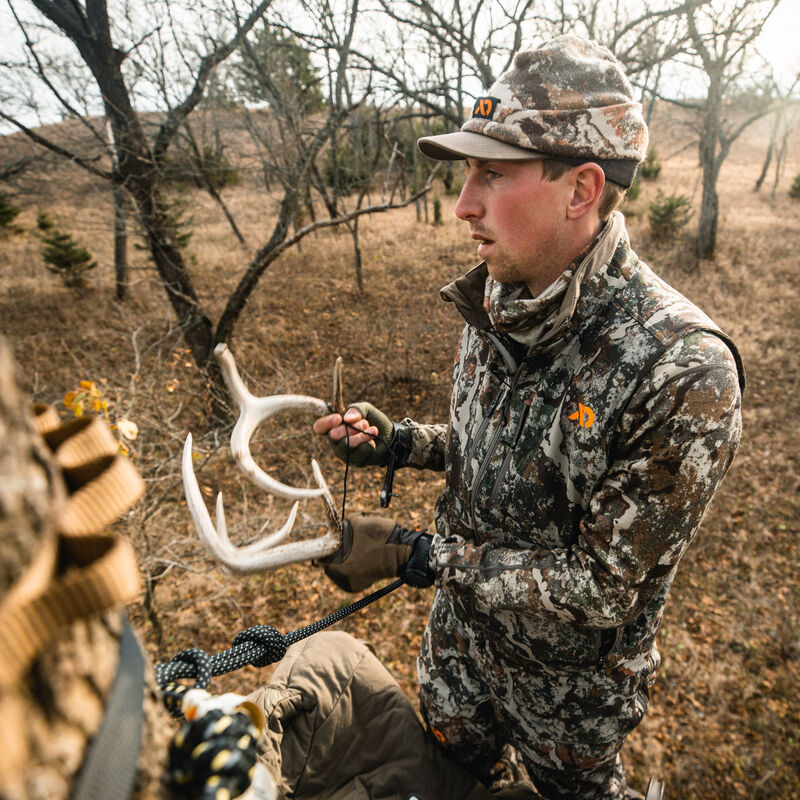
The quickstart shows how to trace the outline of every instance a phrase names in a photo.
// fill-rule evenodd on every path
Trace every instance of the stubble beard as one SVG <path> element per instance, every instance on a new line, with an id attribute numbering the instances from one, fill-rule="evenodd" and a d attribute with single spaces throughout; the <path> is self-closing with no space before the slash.
<path id="1" fill-rule="evenodd" d="M 515 258 L 499 253 L 496 257 L 486 260 L 489 275 L 495 280 L 504 284 L 519 283 L 525 283 L 534 298 L 542 293 L 568 266 L 559 255 L 558 237 L 554 236 L 538 248 L 536 253 L 525 259 Z"/>

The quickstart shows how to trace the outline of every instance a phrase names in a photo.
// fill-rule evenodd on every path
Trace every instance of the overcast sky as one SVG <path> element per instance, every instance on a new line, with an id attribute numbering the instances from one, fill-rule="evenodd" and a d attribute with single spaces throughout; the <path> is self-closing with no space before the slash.
<path id="1" fill-rule="evenodd" d="M 782 78 L 782 84 L 788 84 L 790 77 L 800 69 L 800 47 L 798 43 L 798 30 L 800 30 L 800 0 L 782 0 L 768 22 L 758 42 L 759 51 L 773 65 L 777 77 Z M 15 59 L 23 56 L 24 48 L 23 41 L 6 2 L 0 0 L 0 61 L 4 59 Z M 15 3 L 15 7 L 26 17 L 31 17 L 31 5 L 23 0 Z M 46 110 L 41 115 L 43 120 L 50 122 L 60 118 L 60 113 L 53 107 L 52 111 Z M 23 122 L 34 127 L 38 123 L 35 115 L 27 113 L 20 115 Z M 37 92 L 38 102 L 52 103 L 46 92 Z M 0 123 L 0 135 L 14 130 L 11 126 Z M 695 79 L 690 77 L 688 82 L 681 81 L 684 90 L 689 90 Z M 19 113 L 18 109 L 6 108 L 10 112 Z M 1 94 L 5 87 L 0 86 Z"/>

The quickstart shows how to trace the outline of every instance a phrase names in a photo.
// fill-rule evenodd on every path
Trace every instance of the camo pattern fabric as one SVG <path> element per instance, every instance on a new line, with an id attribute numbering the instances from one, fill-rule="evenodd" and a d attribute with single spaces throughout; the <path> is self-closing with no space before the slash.
<path id="1" fill-rule="evenodd" d="M 674 573 L 737 449 L 741 431 L 740 407 L 744 376 L 736 347 L 701 311 L 659 279 L 631 250 L 624 229 L 612 259 L 587 278 L 563 335 L 541 347 L 527 347 L 493 327 L 484 303 L 487 273 L 484 264 L 442 291 L 467 318 L 456 362 L 448 433 L 430 427 L 427 441 L 418 429 L 412 440 L 425 441 L 430 467 L 445 462 L 446 488 L 437 503 L 431 562 L 437 573 L 437 588 L 418 663 L 423 713 L 459 759 L 490 759 L 497 745 L 508 739 L 520 752 L 528 768 L 548 790 L 545 797 L 617 798 L 624 791 L 615 755 L 645 712 L 648 688 L 660 660 L 654 640 Z M 411 461 L 425 467 L 417 453 Z"/>
<path id="2" fill-rule="evenodd" d="M 641 104 L 634 101 L 632 88 L 621 66 L 610 50 L 586 39 L 569 34 L 555 38 L 537 49 L 517 52 L 511 68 L 489 88 L 488 97 L 478 98 L 471 118 L 462 126 L 461 130 L 485 135 L 518 146 L 563 157 L 644 161 L 648 143 L 648 131 L 642 115 Z"/>

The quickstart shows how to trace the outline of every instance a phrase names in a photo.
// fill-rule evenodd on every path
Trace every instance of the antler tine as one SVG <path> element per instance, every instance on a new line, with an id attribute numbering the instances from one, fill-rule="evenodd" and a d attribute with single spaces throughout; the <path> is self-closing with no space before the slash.
<path id="1" fill-rule="evenodd" d="M 237 575 L 244 575 L 272 569 L 289 563 L 325 557 L 336 551 L 341 545 L 341 525 L 329 491 L 316 461 L 312 461 L 312 468 L 325 504 L 329 526 L 326 534 L 314 540 L 278 544 L 292 531 L 300 502 L 295 502 L 286 523 L 281 529 L 262 540 L 243 547 L 236 547 L 229 540 L 225 523 L 223 502 L 221 492 L 217 498 L 217 525 L 213 524 L 201 494 L 192 463 L 192 435 L 188 434 L 184 447 L 182 461 L 182 473 L 188 507 L 203 545 L 216 561 L 228 572 Z"/>
<path id="2" fill-rule="evenodd" d="M 274 479 L 256 464 L 250 452 L 249 442 L 256 427 L 266 419 L 278 413 L 291 410 L 306 411 L 320 416 L 328 413 L 328 407 L 323 401 L 309 396 L 288 394 L 263 397 L 256 397 L 249 392 L 239 374 L 233 356 L 225 343 L 215 346 L 214 354 L 220 366 L 225 382 L 240 410 L 240 415 L 231 434 L 231 452 L 241 470 L 259 487 L 272 494 L 285 499 L 296 500 L 322 496 L 323 489 L 303 489 L 289 486 Z"/>
<path id="3" fill-rule="evenodd" d="M 343 416 L 346 411 L 343 400 L 343 360 L 340 355 L 335 361 L 333 373 L 332 406 L 333 411 Z"/>

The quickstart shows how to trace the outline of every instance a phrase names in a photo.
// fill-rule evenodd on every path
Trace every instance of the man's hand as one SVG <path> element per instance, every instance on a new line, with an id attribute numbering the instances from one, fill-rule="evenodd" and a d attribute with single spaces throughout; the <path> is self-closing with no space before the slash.
<path id="1" fill-rule="evenodd" d="M 318 435 L 328 435 L 329 442 L 336 456 L 342 461 L 347 461 L 356 467 L 373 466 L 388 466 L 391 455 L 390 448 L 393 448 L 397 467 L 403 466 L 407 457 L 407 447 L 398 445 L 397 434 L 397 427 L 383 412 L 366 402 L 359 402 L 349 407 L 343 416 L 334 414 L 319 418 L 313 425 L 314 432 Z"/>
<path id="2" fill-rule="evenodd" d="M 339 587 L 350 592 L 361 591 L 376 581 L 384 578 L 401 577 L 407 583 L 420 588 L 432 585 L 435 575 L 427 563 L 432 536 L 423 530 L 406 530 L 387 518 L 357 514 L 344 520 L 342 546 L 337 552 L 321 561 L 329 578 Z"/>

